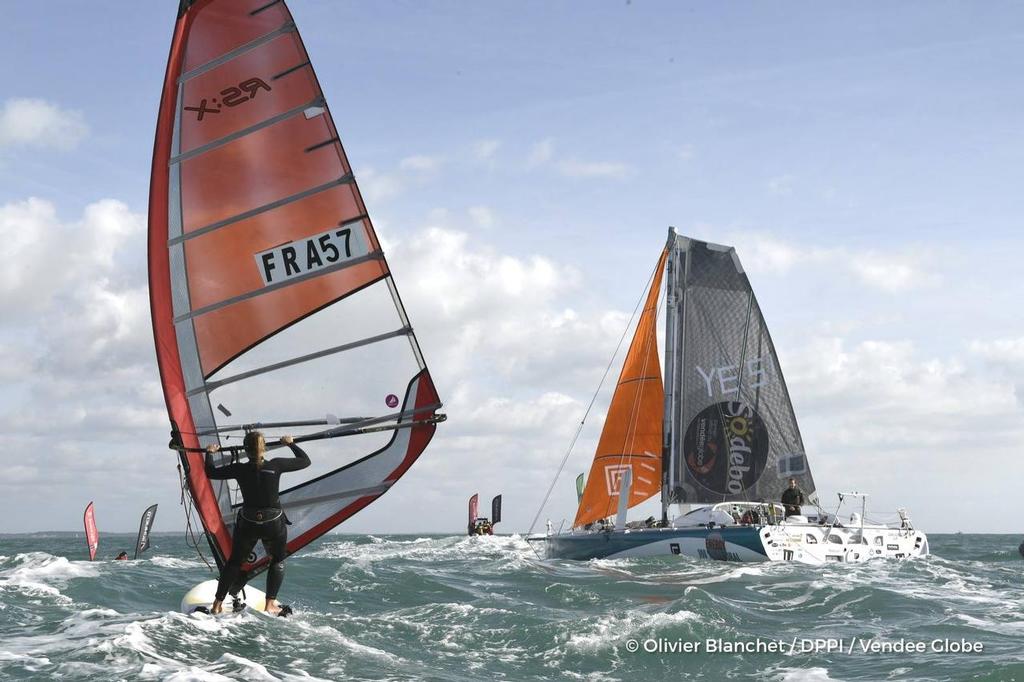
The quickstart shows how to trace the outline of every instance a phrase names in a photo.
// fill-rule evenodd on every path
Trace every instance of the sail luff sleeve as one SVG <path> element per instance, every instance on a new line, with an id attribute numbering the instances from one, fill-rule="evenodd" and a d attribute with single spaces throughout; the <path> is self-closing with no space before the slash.
<path id="1" fill-rule="evenodd" d="M 172 210 L 169 166 L 175 129 L 178 94 L 177 80 L 182 68 L 187 34 L 192 14 L 184 11 L 175 25 L 161 98 L 155 137 L 150 192 L 148 240 L 148 261 L 151 316 L 159 371 L 166 405 L 173 429 L 178 431 L 182 446 L 199 449 L 200 445 L 186 395 L 186 385 L 178 345 L 177 334 L 173 321 L 174 316 L 170 258 L 168 247 L 169 215 Z M 230 538 L 220 513 L 217 497 L 203 471 L 203 455 L 194 452 L 181 454 L 188 490 L 193 499 L 218 564 L 224 564 L 230 546 Z"/>

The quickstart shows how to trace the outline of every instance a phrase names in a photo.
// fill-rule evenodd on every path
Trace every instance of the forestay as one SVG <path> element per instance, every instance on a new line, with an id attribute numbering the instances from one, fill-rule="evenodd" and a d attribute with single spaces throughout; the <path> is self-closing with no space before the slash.
<path id="1" fill-rule="evenodd" d="M 261 427 L 271 441 L 288 432 L 304 445 L 314 465 L 283 478 L 281 499 L 290 522 L 288 552 L 294 552 L 334 527 L 387 491 L 421 454 L 434 432 L 440 403 L 307 53 L 285 2 L 264 0 L 186 0 L 181 4 L 171 46 L 159 114 L 153 160 L 149 223 L 149 264 L 152 319 L 161 378 L 170 419 L 179 434 L 187 485 L 218 563 L 230 554 L 231 528 L 240 499 L 232 483 L 207 480 L 200 449 L 208 445 L 237 446 L 246 428 Z M 265 561 L 257 554 L 247 568 L 259 569 Z M 366 105 L 350 94 L 347 106 Z M 290 456 L 287 450 L 273 450 L 267 456 Z"/>

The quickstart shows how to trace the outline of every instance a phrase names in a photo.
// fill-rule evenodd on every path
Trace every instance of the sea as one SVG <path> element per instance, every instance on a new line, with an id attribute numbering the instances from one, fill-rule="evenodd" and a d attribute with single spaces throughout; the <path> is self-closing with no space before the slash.
<path id="1" fill-rule="evenodd" d="M 931 535 L 932 555 L 924 559 L 810 567 L 788 564 L 741 564 L 674 557 L 571 562 L 542 560 L 520 536 L 330 535 L 288 560 L 283 598 L 296 612 L 288 619 L 243 612 L 220 618 L 179 613 L 179 602 L 188 588 L 214 576 L 181 534 L 153 534 L 151 549 L 138 561 L 112 561 L 119 549 L 130 549 L 135 537 L 103 534 L 98 560 L 88 562 L 82 533 L 0 535 L 0 680 L 691 680 L 1024 680 L 1024 567 L 1017 535 Z"/>

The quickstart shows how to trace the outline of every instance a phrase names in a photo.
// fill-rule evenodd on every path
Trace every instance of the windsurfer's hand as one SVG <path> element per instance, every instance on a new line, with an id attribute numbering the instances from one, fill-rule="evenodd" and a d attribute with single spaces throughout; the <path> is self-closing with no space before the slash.
<path id="1" fill-rule="evenodd" d="M 214 453 L 220 450 L 220 446 L 217 444 L 210 444 L 212 445 L 208 445 L 205 449 L 207 453 Z"/>
<path id="2" fill-rule="evenodd" d="M 294 442 L 294 438 L 290 435 L 284 435 L 280 440 L 280 442 L 284 445 L 290 445 Z"/>

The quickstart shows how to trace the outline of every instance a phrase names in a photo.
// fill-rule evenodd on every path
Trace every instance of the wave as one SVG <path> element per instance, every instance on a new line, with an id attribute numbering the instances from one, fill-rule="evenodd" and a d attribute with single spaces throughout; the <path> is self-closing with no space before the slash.
<path id="1" fill-rule="evenodd" d="M 69 561 L 66 557 L 52 555 L 44 552 L 19 553 L 12 558 L 5 558 L 0 564 L 0 589 L 14 589 L 32 594 L 52 596 L 67 600 L 60 591 L 71 579 L 95 577 L 100 573 L 91 562 L 77 561 Z"/>
<path id="2" fill-rule="evenodd" d="M 672 636 L 677 637 L 681 634 L 696 637 L 699 633 L 696 626 L 702 622 L 702 617 L 695 612 L 682 610 L 672 613 L 659 612 L 649 613 L 642 611 L 632 611 L 589 619 L 578 624 L 574 632 L 568 633 L 564 646 L 566 650 L 587 651 L 607 650 L 611 646 L 622 644 L 631 639 L 649 638 L 664 635 L 666 630 L 672 630 Z"/>
<path id="3" fill-rule="evenodd" d="M 924 560 L 816 567 L 705 562 L 675 557 L 600 560 L 588 562 L 540 561 L 521 537 L 411 536 L 330 536 L 311 552 L 290 558 L 284 595 L 298 612 L 292 619 L 272 619 L 252 612 L 218 619 L 177 613 L 179 596 L 208 574 L 182 539 L 161 546 L 161 555 L 135 562 L 74 562 L 60 555 L 64 541 L 29 543 L 22 538 L 0 547 L 0 679 L 33 678 L 190 680 L 261 679 L 414 679 L 571 678 L 601 680 L 702 676 L 708 679 L 756 679 L 777 682 L 924 677 L 932 679 L 1009 678 L 1020 670 L 1019 644 L 1024 634 L 1024 592 L 1017 563 L 936 556 Z M 898 656 L 676 656 L 628 652 L 628 640 L 789 639 L 797 637 L 951 638 L 984 642 L 985 656 L 925 655 L 910 662 Z M 976 555 L 995 554 L 999 539 L 971 538 Z"/>
<path id="4" fill-rule="evenodd" d="M 145 561 L 155 566 L 166 568 L 184 569 L 199 568 L 206 568 L 206 564 L 198 560 L 193 560 L 164 556 L 155 556 L 141 561 Z"/>
<path id="5" fill-rule="evenodd" d="M 527 542 L 517 535 L 505 536 L 472 536 L 422 537 L 406 540 L 370 536 L 370 542 L 357 542 L 348 540 L 325 543 L 320 547 L 302 558 L 348 560 L 370 570 L 374 564 L 402 562 L 435 564 L 439 562 L 492 561 L 499 559 L 505 561 L 504 568 L 509 569 L 521 568 L 524 562 L 538 561 L 536 556 Z"/>

